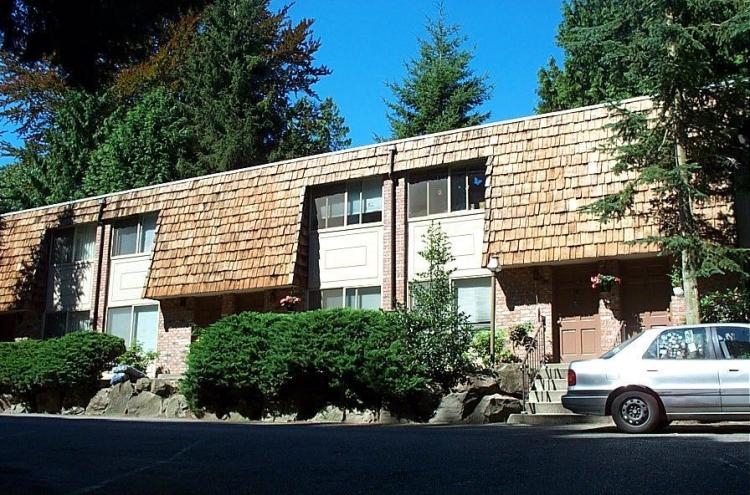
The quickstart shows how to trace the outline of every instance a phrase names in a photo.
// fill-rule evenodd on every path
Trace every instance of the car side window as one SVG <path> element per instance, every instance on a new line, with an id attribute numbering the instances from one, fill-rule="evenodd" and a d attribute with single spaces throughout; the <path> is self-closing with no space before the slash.
<path id="1" fill-rule="evenodd" d="M 706 350 L 706 329 L 702 328 L 682 328 L 680 329 L 666 329 L 659 334 L 646 351 L 643 356 L 644 359 L 676 360 L 685 359 L 707 359 Z"/>
<path id="2" fill-rule="evenodd" d="M 750 359 L 750 329 L 742 327 L 717 327 L 717 334 L 721 351 L 726 359 Z"/>

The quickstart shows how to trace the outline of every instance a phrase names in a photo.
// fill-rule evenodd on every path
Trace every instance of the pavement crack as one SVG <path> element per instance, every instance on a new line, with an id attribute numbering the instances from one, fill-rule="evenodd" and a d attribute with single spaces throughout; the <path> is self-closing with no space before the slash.
<path id="1" fill-rule="evenodd" d="M 106 479 L 95 485 L 93 485 L 82 488 L 74 493 L 81 494 L 89 493 L 103 488 L 112 482 L 164 465 L 169 464 L 182 455 L 193 448 L 198 444 L 201 443 L 201 440 L 196 440 L 178 451 L 171 456 L 128 471 Z"/>

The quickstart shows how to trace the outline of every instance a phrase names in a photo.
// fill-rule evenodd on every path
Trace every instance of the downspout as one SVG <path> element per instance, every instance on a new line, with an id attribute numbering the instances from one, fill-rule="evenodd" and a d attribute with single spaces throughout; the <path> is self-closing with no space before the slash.
<path id="1" fill-rule="evenodd" d="M 397 300 L 396 294 L 397 290 L 397 283 L 396 279 L 397 275 L 397 264 L 396 255 L 397 251 L 396 234 L 397 230 L 396 225 L 397 210 L 396 203 L 396 180 L 394 176 L 395 166 L 395 157 L 397 150 L 395 144 L 389 147 L 389 175 L 391 190 L 391 209 L 390 213 L 391 217 L 390 225 L 391 251 L 391 310 L 396 310 Z"/>
<path id="2" fill-rule="evenodd" d="M 98 331 L 99 311 L 99 296 L 101 285 L 101 278 L 104 250 L 104 234 L 103 215 L 106 204 L 106 198 L 100 198 L 98 201 L 99 208 L 97 218 L 97 228 L 99 231 L 99 240 L 98 238 L 99 251 L 97 261 L 97 267 L 94 297 L 94 315 L 92 327 L 94 331 Z"/>

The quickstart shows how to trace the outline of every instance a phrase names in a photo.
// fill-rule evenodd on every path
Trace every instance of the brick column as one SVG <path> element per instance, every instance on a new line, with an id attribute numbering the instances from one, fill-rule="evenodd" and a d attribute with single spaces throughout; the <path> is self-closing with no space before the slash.
<path id="1" fill-rule="evenodd" d="M 233 294 L 225 294 L 221 296 L 221 315 L 224 316 L 236 313 L 236 296 Z"/>
<path id="2" fill-rule="evenodd" d="M 186 359 L 191 341 L 192 331 L 192 319 L 194 302 L 193 298 L 177 298 L 160 301 L 158 338 L 157 343 L 157 350 L 159 354 L 156 364 L 157 368 L 161 368 L 161 372 L 172 374 L 183 374 L 186 368 Z"/>
<path id="3" fill-rule="evenodd" d="M 399 178 L 396 187 L 396 195 L 395 199 L 396 209 L 396 277 L 395 285 L 397 302 L 404 304 L 407 302 L 408 286 L 408 239 L 407 232 L 408 228 L 407 205 L 407 187 L 405 178 Z"/>
<path id="4" fill-rule="evenodd" d="M 604 352 L 619 344 L 622 340 L 621 332 L 623 326 L 621 304 L 621 286 L 615 283 L 609 292 L 601 292 L 599 296 L 599 307 L 598 312 L 600 320 L 601 337 L 600 348 Z M 615 260 L 611 261 L 601 262 L 598 267 L 599 272 L 613 275 L 620 276 L 620 270 L 619 263 Z"/>
<path id="5" fill-rule="evenodd" d="M 684 295 L 681 291 L 678 295 L 673 293 L 671 297 L 669 310 L 670 314 L 670 318 L 671 324 L 676 325 L 686 324 L 686 312 L 685 299 Z"/>
<path id="6" fill-rule="evenodd" d="M 92 305 L 91 312 L 91 317 L 95 324 L 97 331 L 105 332 L 105 320 L 107 308 L 110 265 L 110 248 L 113 229 L 111 224 L 103 224 L 97 226 L 97 241 L 93 268 L 94 272 L 95 296 L 95 301 Z M 99 257 L 101 254 L 101 269 L 99 270 Z M 99 277 L 97 279 L 97 271 L 99 271 Z"/>
<path id="7" fill-rule="evenodd" d="M 385 311 L 393 310 L 392 298 L 395 292 L 395 282 L 393 278 L 393 261 L 392 253 L 393 225 L 392 211 L 394 198 L 393 195 L 393 180 L 387 177 L 383 183 L 383 189 L 382 193 L 383 199 L 382 222 L 383 226 L 383 234 L 382 257 L 383 261 L 381 278 L 382 282 L 381 289 L 381 306 Z"/>

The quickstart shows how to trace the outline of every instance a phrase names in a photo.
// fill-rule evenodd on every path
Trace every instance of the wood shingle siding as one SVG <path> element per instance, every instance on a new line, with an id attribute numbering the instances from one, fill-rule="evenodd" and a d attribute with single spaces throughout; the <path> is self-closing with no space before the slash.
<path id="1" fill-rule="evenodd" d="M 429 135 L 164 184 L 105 196 L 104 221 L 155 211 L 159 212 L 155 245 L 144 297 L 159 299 L 182 296 L 215 294 L 288 286 L 294 282 L 296 264 L 305 258 L 300 256 L 304 201 L 310 186 L 390 174 L 390 148 L 396 148 L 394 173 L 398 176 L 410 171 L 470 160 L 486 160 L 488 180 L 485 216 L 484 256 L 498 255 L 503 266 L 550 263 L 655 252 L 655 247 L 626 242 L 658 233 L 653 225 L 631 217 L 604 225 L 580 213 L 578 208 L 620 188 L 623 180 L 612 173 L 613 159 L 600 149 L 605 143 L 611 116 L 606 106 L 596 106 Z M 21 289 L 32 275 L 34 254 L 41 251 L 47 230 L 68 224 L 97 221 L 99 197 L 70 203 L 8 214 L 0 217 L 0 312 L 16 309 Z M 628 101 L 630 109 L 648 109 L 651 101 L 642 98 Z M 644 203 L 648 198 L 642 193 L 637 200 Z"/>

